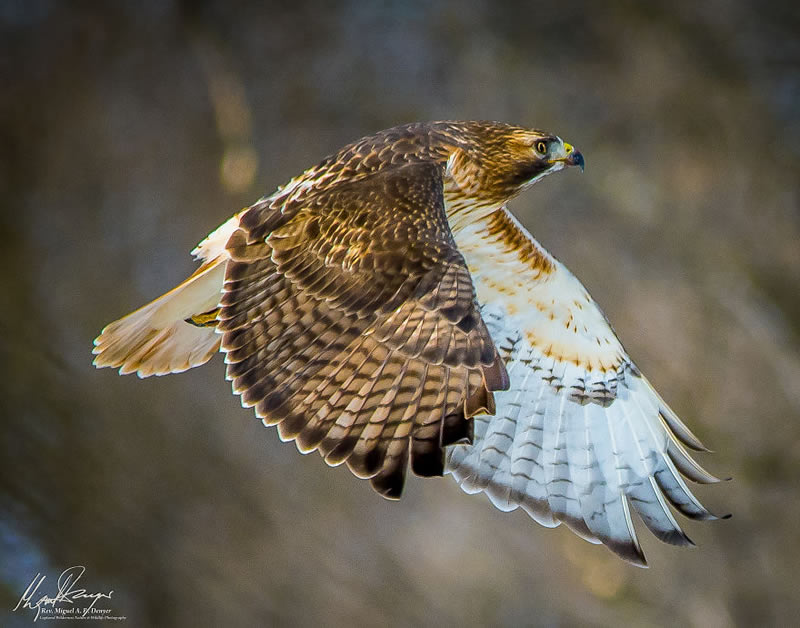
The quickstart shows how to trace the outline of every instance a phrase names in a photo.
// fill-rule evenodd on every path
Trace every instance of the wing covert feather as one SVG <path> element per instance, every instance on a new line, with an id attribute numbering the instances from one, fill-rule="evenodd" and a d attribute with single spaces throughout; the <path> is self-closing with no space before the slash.
<path id="1" fill-rule="evenodd" d="M 492 392 L 507 385 L 505 370 L 479 310 L 468 269 L 452 238 L 444 211 L 441 165 L 415 163 L 318 190 L 311 189 L 269 213 L 262 202 L 242 214 L 239 229 L 231 235 L 227 248 L 230 255 L 218 323 L 233 388 L 267 425 L 277 425 L 282 440 L 295 440 L 302 453 L 318 450 L 330 465 L 346 464 L 358 477 L 373 478 L 373 486 L 384 496 L 397 498 L 402 490 L 407 460 L 419 475 L 441 475 L 444 470 L 444 445 L 471 433 L 470 416 L 493 406 Z"/>

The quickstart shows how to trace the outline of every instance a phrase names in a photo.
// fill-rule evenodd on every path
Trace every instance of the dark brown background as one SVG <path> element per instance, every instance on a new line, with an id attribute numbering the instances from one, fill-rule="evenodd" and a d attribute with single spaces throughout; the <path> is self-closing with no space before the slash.
<path id="1" fill-rule="evenodd" d="M 9 610 L 37 571 L 53 579 L 68 565 L 85 564 L 87 589 L 115 591 L 111 607 L 134 625 L 343 625 L 786 625 L 798 618 L 800 411 L 800 112 L 800 16 L 795 2 L 352 2 L 293 4 L 215 2 L 3 0 L 0 4 L 0 382 L 0 624 L 30 622 Z M 512 204 L 525 225 L 581 278 L 604 308 L 639 365 L 684 419 L 718 453 L 701 457 L 710 469 L 735 481 L 697 491 L 715 509 L 735 513 L 730 522 L 686 525 L 698 549 L 672 549 L 643 534 L 651 570 L 638 570 L 561 530 L 543 530 L 521 513 L 500 514 L 482 496 L 465 496 L 451 479 L 410 482 L 402 503 L 385 502 L 343 469 L 328 470 L 316 454 L 304 458 L 262 426 L 231 396 L 220 358 L 191 373 L 145 381 L 91 368 L 91 341 L 103 325 L 173 286 L 194 268 L 187 251 L 221 221 L 351 139 L 407 120 L 488 118 L 547 128 L 573 143 L 586 154 L 587 170 L 552 176 Z"/>

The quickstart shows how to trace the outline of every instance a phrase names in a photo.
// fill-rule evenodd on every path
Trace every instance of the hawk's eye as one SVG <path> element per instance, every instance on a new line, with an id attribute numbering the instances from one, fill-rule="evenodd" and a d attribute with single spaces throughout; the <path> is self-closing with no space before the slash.
<path id="1" fill-rule="evenodd" d="M 547 154 L 548 146 L 547 148 L 547 143 L 543 141 L 540 141 L 536 143 L 536 150 L 539 154 L 543 155 Z"/>

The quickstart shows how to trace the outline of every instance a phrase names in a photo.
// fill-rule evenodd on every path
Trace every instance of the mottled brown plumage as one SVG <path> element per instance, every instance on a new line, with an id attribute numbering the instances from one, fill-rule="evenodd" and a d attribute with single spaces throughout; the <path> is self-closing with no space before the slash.
<path id="1" fill-rule="evenodd" d="M 489 217 L 486 235 L 489 242 L 495 244 L 499 250 L 508 253 L 516 253 L 520 262 L 529 268 L 536 276 L 550 274 L 555 267 L 549 256 L 536 246 L 516 224 L 508 213 L 504 211 L 497 211 Z"/>
<path id="2" fill-rule="evenodd" d="M 388 498 L 401 495 L 407 463 L 420 476 L 443 474 L 445 445 L 472 440 L 471 416 L 495 410 L 493 392 L 509 386 L 505 368 L 482 319 L 468 268 L 453 239 L 447 213 L 465 218 L 496 208 L 553 166 L 552 156 L 534 146 L 561 146 L 560 140 L 544 133 L 493 122 L 438 122 L 410 124 L 383 131 L 348 145 L 233 218 L 198 247 L 196 253 L 210 264 L 225 263 L 224 288 L 218 302 L 203 310 L 182 312 L 181 320 L 203 332 L 210 328 L 219 333 L 234 391 L 269 425 L 277 425 L 282 440 L 295 440 L 301 452 L 318 450 L 331 465 L 345 462 L 358 477 L 370 478 L 374 487 Z M 123 318 L 98 338 L 96 364 L 147 375 L 162 372 L 150 357 L 169 353 L 162 348 L 174 335 L 191 333 L 184 328 L 126 330 Z M 215 337 L 197 335 L 203 362 L 216 347 Z M 144 318 L 166 309 L 157 301 L 137 312 Z M 196 365 L 189 359 L 180 368 Z M 126 340 L 137 337 L 135 348 Z"/>
<path id="3" fill-rule="evenodd" d="M 295 439 L 302 452 L 317 449 L 331 465 L 345 462 L 357 476 L 371 478 L 376 489 L 389 498 L 401 495 L 407 459 L 417 475 L 442 475 L 445 445 L 471 438 L 471 416 L 495 409 L 492 392 L 508 387 L 507 374 L 482 320 L 469 273 L 453 239 L 444 205 L 445 173 L 457 184 L 450 189 L 451 205 L 466 208 L 502 204 L 550 164 L 533 150 L 531 131 L 497 123 L 440 123 L 409 125 L 388 130 L 349 145 L 244 212 L 227 246 L 230 257 L 218 322 L 232 386 L 267 424 L 277 424 L 282 440 Z"/>
<path id="4" fill-rule="evenodd" d="M 180 286 L 106 328 L 95 342 L 96 363 L 145 376 L 184 370 L 205 362 L 221 347 L 233 389 L 266 425 L 275 425 L 281 440 L 294 440 L 300 452 L 318 451 L 331 466 L 344 463 L 388 499 L 401 496 L 408 466 L 421 477 L 451 473 L 466 492 L 483 491 L 503 511 L 521 507 L 544 526 L 565 524 L 590 542 L 601 542 L 625 559 L 642 566 L 645 560 L 630 519 L 632 508 L 659 539 L 682 546 L 690 543 L 670 512 L 669 504 L 691 518 L 714 519 L 689 491 L 682 477 L 701 482 L 715 482 L 684 450 L 703 446 L 661 399 L 629 358 L 598 306 L 571 273 L 540 246 L 506 208 L 508 200 L 543 177 L 571 165 L 583 166 L 583 156 L 559 138 L 539 131 L 492 122 L 437 122 L 403 125 L 351 143 L 224 223 L 194 249 L 203 266 Z"/>
<path id="5" fill-rule="evenodd" d="M 306 195 L 271 214 L 261 208 L 244 214 L 227 247 L 231 255 L 218 320 L 234 390 L 269 424 L 277 424 L 282 439 L 296 439 L 302 451 L 318 449 L 330 464 L 345 462 L 357 476 L 373 478 L 373 485 L 388 497 L 400 495 L 410 443 L 411 468 L 419 475 L 442 475 L 444 462 L 443 419 L 460 440 L 470 431 L 462 424 L 475 413 L 489 410 L 492 391 L 507 387 L 506 373 L 480 315 L 469 273 L 449 230 L 443 204 L 442 165 L 422 162 L 379 169 L 356 183 L 343 180 Z M 271 224 L 265 239 L 258 235 L 264 222 Z"/>

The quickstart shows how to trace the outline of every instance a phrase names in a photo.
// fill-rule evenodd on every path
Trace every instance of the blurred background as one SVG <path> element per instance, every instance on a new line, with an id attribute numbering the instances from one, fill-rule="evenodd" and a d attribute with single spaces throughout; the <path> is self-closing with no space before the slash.
<path id="1" fill-rule="evenodd" d="M 10 611 L 37 572 L 52 582 L 68 565 L 86 565 L 85 588 L 115 593 L 108 605 L 132 626 L 247 625 L 681 625 L 711 627 L 794 624 L 800 611 L 797 577 L 800 546 L 800 15 L 796 2 L 495 2 L 491 0 L 294 3 L 147 0 L 113 1 L 1 0 L 0 10 L 0 416 L 0 625 L 29 625 L 32 615 Z M 734 481 L 697 490 L 712 509 L 735 514 L 731 520 L 709 524 L 685 522 L 697 549 L 666 547 L 642 530 L 650 570 L 635 569 L 567 531 L 540 528 L 522 512 L 498 513 L 483 496 L 465 496 L 451 479 L 410 480 L 401 503 L 386 502 L 344 468 L 328 469 L 317 455 L 301 456 L 259 423 L 230 393 L 221 358 L 188 373 L 143 381 L 92 368 L 91 342 L 104 325 L 169 289 L 195 268 L 187 251 L 228 216 L 355 138 L 399 123 L 434 119 L 495 119 L 552 130 L 577 146 L 586 156 L 587 168 L 550 177 L 511 205 L 537 238 L 572 269 L 604 308 L 633 357 L 670 404 L 716 453 L 700 457 L 705 467 Z"/>

